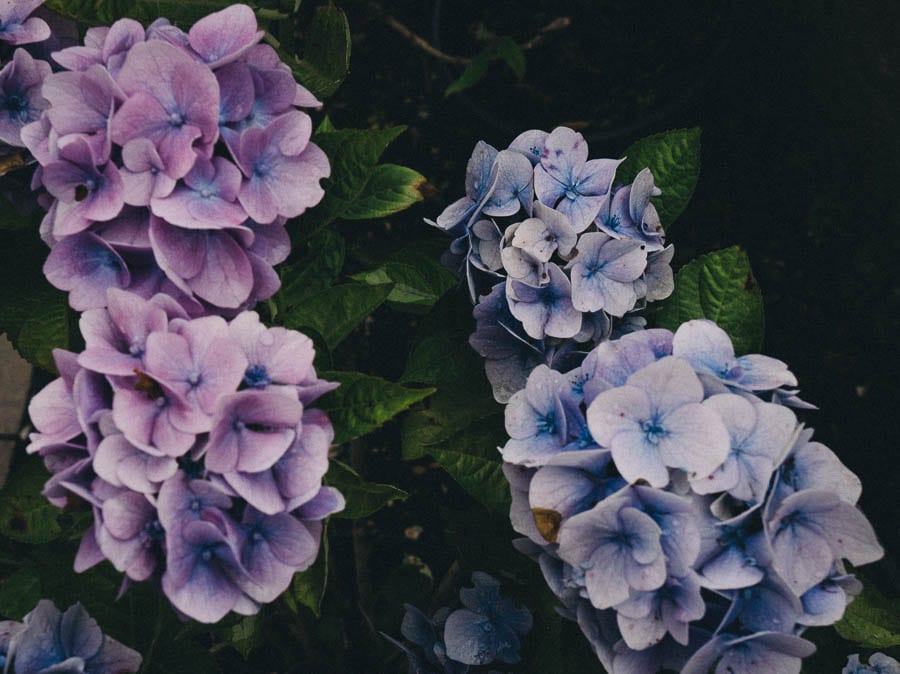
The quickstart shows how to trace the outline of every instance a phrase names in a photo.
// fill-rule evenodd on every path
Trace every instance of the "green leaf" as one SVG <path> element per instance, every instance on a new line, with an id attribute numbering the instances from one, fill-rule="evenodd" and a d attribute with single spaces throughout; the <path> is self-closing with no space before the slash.
<path id="1" fill-rule="evenodd" d="M 408 497 L 408 493 L 390 484 L 368 482 L 349 466 L 337 460 L 331 460 L 324 481 L 327 485 L 337 488 L 344 496 L 346 500 L 346 509 L 333 515 L 338 518 L 351 519 L 358 519 L 371 515 L 392 501 L 399 500 L 404 500 Z"/>
<path id="2" fill-rule="evenodd" d="M 376 377 L 353 372 L 322 372 L 318 374 L 323 379 L 340 382 L 340 387 L 324 396 L 317 402 L 317 406 L 327 412 L 335 428 L 335 442 L 343 443 L 372 431 L 416 403 L 430 396 L 436 390 L 432 388 L 411 388 Z"/>
<path id="3" fill-rule="evenodd" d="M 304 58 L 299 60 L 294 64 L 293 71 L 302 84 L 308 88 L 319 98 L 328 98 L 339 88 L 349 69 L 351 45 L 351 39 L 348 21 L 343 11 L 330 2 L 316 9 L 313 19 L 307 29 L 304 50 Z"/>
<path id="4" fill-rule="evenodd" d="M 864 585 L 863 592 L 848 605 L 842 619 L 833 626 L 844 639 L 858 643 L 866 648 L 881 649 L 900 646 L 900 600 L 891 601 L 882 595 L 868 582 Z"/>
<path id="5" fill-rule="evenodd" d="M 301 304 L 286 313 L 284 317 L 284 326 L 293 329 L 313 328 L 323 338 L 328 348 L 333 350 L 360 322 L 386 300 L 393 288 L 390 284 L 374 286 L 355 283 L 339 285 L 324 289 L 304 298 Z"/>
<path id="6" fill-rule="evenodd" d="M 7 482 L 0 491 L 0 534 L 10 539 L 33 544 L 46 543 L 59 537 L 63 531 L 57 520 L 61 511 L 49 502 L 41 493 L 43 486 L 50 476 L 39 457 L 35 455 L 16 461 L 13 466 Z"/>
<path id="7" fill-rule="evenodd" d="M 82 23 L 91 25 L 102 24 L 110 24 L 121 18 L 132 18 L 146 25 L 162 16 L 185 29 L 189 28 L 197 20 L 211 13 L 222 9 L 234 3 L 230 0 L 193 0 L 186 2 L 179 0 L 47 0 L 44 5 L 58 13 Z"/>
<path id="8" fill-rule="evenodd" d="M 354 279 L 372 285 L 394 284 L 388 297 L 387 301 L 402 305 L 415 305 L 421 307 L 431 307 L 447 292 L 458 284 L 455 277 L 434 258 L 409 251 L 409 255 L 404 256 L 405 262 L 390 261 L 375 270 L 354 275 Z"/>
<path id="9" fill-rule="evenodd" d="M 295 574 L 293 578 L 290 590 L 284 596 L 289 606 L 296 612 L 298 604 L 305 606 L 311 610 L 316 617 L 320 616 L 321 603 L 327 587 L 329 558 L 329 544 L 327 534 L 328 526 L 326 522 L 323 528 L 320 549 L 317 559 L 311 567 L 305 571 Z"/>
<path id="10" fill-rule="evenodd" d="M 229 642 L 241 655 L 245 660 L 249 656 L 250 652 L 256 644 L 258 632 L 258 616 L 246 616 L 241 619 L 234 625 L 230 628 Z"/>
<path id="11" fill-rule="evenodd" d="M 312 139 L 328 156 L 331 166 L 331 176 L 322 183 L 325 195 L 320 203 L 308 212 L 298 221 L 303 233 L 307 235 L 344 216 L 363 195 L 380 157 L 389 144 L 405 130 L 405 125 L 378 130 L 346 129 L 325 131 L 319 130 Z"/>
<path id="12" fill-rule="evenodd" d="M 13 620 L 20 620 L 35 607 L 37 603 L 43 596 L 41 588 L 40 578 L 34 568 L 29 566 L 23 566 L 5 579 L 0 587 L 0 615 Z"/>
<path id="13" fill-rule="evenodd" d="M 375 167 L 363 189 L 354 202 L 350 203 L 342 214 L 343 218 L 349 220 L 361 220 L 385 217 L 405 209 L 424 198 L 418 188 L 427 181 L 424 176 L 412 169 L 394 164 L 384 164 Z"/>
<path id="14" fill-rule="evenodd" d="M 526 67 L 526 58 L 524 53 L 520 46 L 511 38 L 507 36 L 503 36 L 498 41 L 495 47 L 497 56 L 508 65 L 515 75 L 520 82 L 525 75 Z"/>
<path id="15" fill-rule="evenodd" d="M 664 227 L 668 227 L 684 210 L 691 198 L 699 176 L 700 166 L 700 138 L 701 132 L 699 128 L 689 128 L 669 131 L 646 137 L 634 143 L 625 152 L 626 159 L 617 171 L 616 180 L 622 182 L 630 182 L 644 167 L 649 167 L 653 173 L 655 184 L 663 193 L 658 197 L 654 197 L 653 201 Z"/>
<path id="16" fill-rule="evenodd" d="M 67 348 L 69 343 L 69 318 L 66 295 L 50 286 L 42 274 L 41 270 L 48 251 L 34 231 L 27 229 L 4 234 L 4 244 L 0 249 L 0 332 L 6 333 L 20 354 L 30 362 L 49 371 L 56 372 L 51 353 L 53 348 Z"/>
<path id="17" fill-rule="evenodd" d="M 467 65 L 461 76 L 447 87 L 444 93 L 445 97 L 458 93 L 475 85 L 483 79 L 486 73 L 491 56 L 491 50 L 487 49 L 475 55 Z"/>
<path id="18" fill-rule="evenodd" d="M 747 254 L 736 246 L 703 255 L 684 266 L 677 275 L 673 294 L 661 303 L 657 315 L 657 325 L 674 331 L 682 322 L 703 317 L 714 321 L 730 335 L 737 354 L 758 352 L 761 348 L 764 335 L 764 316 L 762 295 L 753 275 Z"/>
<path id="19" fill-rule="evenodd" d="M 450 450 L 433 447 L 428 451 L 442 467 L 468 492 L 484 505 L 498 512 L 508 512 L 510 505 L 509 485 L 502 471 L 502 463 Z"/>
<path id="20" fill-rule="evenodd" d="M 276 300 L 282 311 L 301 305 L 306 297 L 326 289 L 333 285 L 344 265 L 346 252 L 344 239 L 336 232 L 330 229 L 322 229 L 307 241 L 308 253 L 298 262 L 280 267 L 281 286 Z"/>

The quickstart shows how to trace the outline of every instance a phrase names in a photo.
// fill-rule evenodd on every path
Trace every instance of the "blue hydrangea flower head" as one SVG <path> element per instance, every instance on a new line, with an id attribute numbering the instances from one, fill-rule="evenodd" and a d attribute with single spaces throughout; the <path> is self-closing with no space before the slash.
<path id="1" fill-rule="evenodd" d="M 868 660 L 868 664 L 863 664 L 860 660 L 859 654 L 853 654 L 849 656 L 847 663 L 841 671 L 841 674 L 900 674 L 900 662 L 893 658 L 883 653 L 878 652 L 869 656 Z"/>

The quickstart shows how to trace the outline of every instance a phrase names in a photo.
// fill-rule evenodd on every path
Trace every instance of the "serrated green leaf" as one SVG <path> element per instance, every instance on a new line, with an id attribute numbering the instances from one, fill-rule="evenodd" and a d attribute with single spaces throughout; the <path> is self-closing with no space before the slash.
<path id="1" fill-rule="evenodd" d="M 391 142 L 405 130 L 405 125 L 378 130 L 346 129 L 317 132 L 312 139 L 328 156 L 331 166 L 331 176 L 322 183 L 325 193 L 321 202 L 314 208 L 305 213 L 298 222 L 302 233 L 307 236 L 344 215 L 363 194 L 381 155 Z"/>
<path id="2" fill-rule="evenodd" d="M 313 328 L 323 338 L 328 348 L 333 349 L 367 316 L 386 300 L 392 289 L 390 284 L 374 286 L 355 283 L 349 283 L 326 288 L 304 298 L 302 304 L 287 312 L 284 317 L 284 326 L 293 329 Z"/>
<path id="3" fill-rule="evenodd" d="M 520 46 L 510 37 L 504 36 L 497 41 L 495 48 L 498 57 L 508 65 L 519 81 L 524 77 L 526 69 L 526 58 L 524 53 Z"/>
<path id="4" fill-rule="evenodd" d="M 371 515 L 392 501 L 399 500 L 404 500 L 408 497 L 408 493 L 392 485 L 388 484 L 369 482 L 365 480 L 353 469 L 340 461 L 331 460 L 324 481 L 327 485 L 337 488 L 344 496 L 346 500 L 346 507 L 343 511 L 336 513 L 334 517 L 349 519 L 358 519 Z"/>
<path id="5" fill-rule="evenodd" d="M 342 214 L 343 219 L 357 220 L 381 218 L 403 210 L 424 198 L 418 188 L 426 182 L 426 178 L 413 169 L 393 164 L 382 164 L 374 168 L 362 191 L 354 201 L 350 203 Z"/>
<path id="6" fill-rule="evenodd" d="M 345 78 L 349 68 L 351 47 L 351 39 L 348 21 L 343 11 L 330 2 L 328 4 L 318 7 L 311 22 L 306 31 L 303 59 L 299 59 L 293 66 L 293 71 L 302 84 L 309 89 L 319 98 L 327 98 L 337 90 Z"/>
<path id="7" fill-rule="evenodd" d="M 409 254 L 404 262 L 390 261 L 375 270 L 355 275 L 353 278 L 370 285 L 381 285 L 392 282 L 393 287 L 387 299 L 394 303 L 430 307 L 434 305 L 440 297 L 458 284 L 455 277 L 433 258 L 422 255 Z"/>
<path id="8" fill-rule="evenodd" d="M 425 399 L 435 391 L 430 388 L 411 388 L 376 377 L 353 372 L 323 372 L 318 375 L 325 380 L 340 382 L 340 387 L 330 392 L 317 401 L 317 406 L 327 412 L 335 428 L 335 442 L 343 443 L 372 431 L 416 403 Z"/>
<path id="9" fill-rule="evenodd" d="M 39 457 L 33 456 L 23 458 L 14 463 L 7 481 L 0 491 L 0 535 L 18 541 L 35 544 L 45 543 L 57 539 L 63 531 L 57 520 L 61 511 L 46 500 L 41 492 L 45 483 L 50 476 Z"/>
<path id="10" fill-rule="evenodd" d="M 510 504 L 509 485 L 502 471 L 502 463 L 475 456 L 438 448 L 431 448 L 430 453 L 435 459 L 463 488 L 484 505 L 498 512 L 508 512 Z"/>
<path id="11" fill-rule="evenodd" d="M 28 316 L 19 329 L 17 336 L 12 339 L 21 356 L 31 363 L 48 371 L 55 372 L 56 368 L 52 354 L 53 348 L 67 348 L 69 341 L 69 311 L 65 294 L 54 289 L 46 288 L 40 294 L 32 298 L 32 304 Z"/>
<path id="12" fill-rule="evenodd" d="M 616 177 L 617 181 L 626 183 L 632 181 L 639 171 L 646 167 L 650 168 L 654 177 L 655 184 L 662 191 L 661 195 L 652 199 L 664 227 L 668 228 L 684 210 L 690 200 L 699 177 L 700 165 L 700 138 L 701 132 L 699 128 L 673 130 L 646 137 L 634 143 L 625 152 L 626 159 L 618 169 Z"/>
<path id="13" fill-rule="evenodd" d="M 282 312 L 302 304 L 304 299 L 331 286 L 338 277 L 344 265 L 346 250 L 344 239 L 336 232 L 330 229 L 323 229 L 308 240 L 308 253 L 297 262 L 282 266 L 279 271 L 282 284 L 276 300 Z"/>
<path id="14" fill-rule="evenodd" d="M 702 318 L 713 320 L 730 335 L 737 354 L 758 352 L 761 348 L 764 335 L 764 316 L 762 295 L 753 275 L 747 255 L 743 250 L 735 246 L 701 256 L 684 266 L 676 276 L 674 293 L 660 304 L 656 319 L 658 326 L 673 330 L 687 320 Z"/>
<path id="15" fill-rule="evenodd" d="M 317 559 L 309 569 L 294 575 L 289 592 L 285 594 L 285 598 L 288 603 L 296 612 L 298 604 L 305 606 L 311 610 L 316 617 L 320 616 L 321 603 L 327 587 L 329 559 L 328 525 L 326 521 L 322 532 L 321 545 Z"/>
<path id="16" fill-rule="evenodd" d="M 5 579 L 0 587 L 0 614 L 9 619 L 20 621 L 25 615 L 32 610 L 37 603 L 43 596 L 39 577 L 35 569 L 29 566 L 23 566 Z"/>
<path id="17" fill-rule="evenodd" d="M 866 583 L 862 593 L 847 606 L 843 618 L 833 626 L 843 638 L 858 643 L 866 648 L 881 649 L 900 646 L 900 601 L 896 600 L 892 602 L 878 592 L 870 583 Z"/>
<path id="18" fill-rule="evenodd" d="M 459 78 L 451 83 L 445 90 L 444 95 L 446 97 L 470 88 L 475 85 L 483 79 L 486 73 L 491 56 L 491 50 L 484 50 L 474 56 L 468 64 Z"/>

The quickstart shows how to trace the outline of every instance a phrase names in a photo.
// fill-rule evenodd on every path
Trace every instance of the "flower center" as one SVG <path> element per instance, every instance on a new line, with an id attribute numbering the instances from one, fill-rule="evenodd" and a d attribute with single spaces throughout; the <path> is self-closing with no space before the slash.
<path id="1" fill-rule="evenodd" d="M 659 424 L 657 419 L 642 421 L 640 425 L 642 431 L 643 431 L 648 442 L 655 445 L 667 434 L 666 430 L 661 426 Z"/>
<path id="2" fill-rule="evenodd" d="M 245 372 L 243 379 L 243 384 L 249 388 L 263 388 L 272 382 L 264 365 L 257 364 L 249 366 Z"/>

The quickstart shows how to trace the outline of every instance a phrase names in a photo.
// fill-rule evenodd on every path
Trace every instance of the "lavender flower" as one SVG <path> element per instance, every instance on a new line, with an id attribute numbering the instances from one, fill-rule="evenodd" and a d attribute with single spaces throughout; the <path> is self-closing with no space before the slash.
<path id="1" fill-rule="evenodd" d="M 521 389 L 530 370 L 540 362 L 561 371 L 576 366 L 590 348 L 635 325 L 636 314 L 648 302 L 663 299 L 673 291 L 672 248 L 663 248 L 664 236 L 650 198 L 659 194 L 648 169 L 641 172 L 632 185 L 614 192 L 613 183 L 620 159 L 588 159 L 588 146 L 581 134 L 561 126 L 550 133 L 534 130 L 521 133 L 505 151 L 479 141 L 466 168 L 466 196 L 449 205 L 431 224 L 455 236 L 445 261 L 464 271 L 479 327 L 471 342 L 486 358 L 485 368 L 498 402 L 506 402 L 512 393 Z M 602 223 L 611 221 L 611 204 L 616 198 L 627 201 L 628 218 L 638 218 L 641 235 L 611 230 Z M 496 335 L 497 342 L 510 347 L 493 349 L 486 343 Z M 504 298 L 497 288 L 505 276 Z"/>
<path id="2" fill-rule="evenodd" d="M 324 194 L 318 182 L 330 174 L 328 159 L 310 139 L 311 119 L 297 107 L 315 107 L 320 103 L 296 82 L 270 46 L 258 44 L 262 37 L 253 12 L 247 5 L 234 5 L 199 20 L 186 34 L 162 19 L 146 30 L 131 19 L 122 19 L 109 28 L 88 30 L 83 46 L 68 47 L 52 54 L 65 71 L 50 75 L 21 55 L 0 77 L 10 113 L 9 124 L 0 123 L 0 139 L 26 145 L 42 166 L 40 181 L 53 197 L 41 231 L 52 251 L 46 270 L 51 283 L 70 293 L 70 303 L 77 311 L 103 307 L 107 288 L 130 290 L 147 299 L 160 290 L 171 295 L 192 315 L 215 313 L 231 316 L 276 292 L 281 282 L 272 269 L 290 250 L 273 249 L 272 241 L 288 242 L 283 223 L 319 202 Z M 43 101 L 34 85 L 47 75 Z"/>
<path id="3" fill-rule="evenodd" d="M 162 294 L 147 300 L 126 291 L 109 289 L 103 309 L 90 309 L 81 319 L 87 348 L 79 355 L 57 350 L 54 354 L 62 376 L 33 398 L 29 410 L 36 429 L 27 451 L 40 453 L 52 475 L 44 490 L 48 498 L 62 508 L 72 494 L 92 504 L 95 525 L 86 533 L 75 566 L 80 572 L 105 558 L 135 582 L 155 577 L 174 606 L 184 614 L 204 622 L 216 622 L 230 611 L 251 614 L 286 590 L 294 573 L 310 566 L 317 556 L 324 517 L 345 507 L 341 493 L 321 484 L 328 467 L 328 449 L 335 435 L 326 414 L 306 406 L 334 385 L 318 379 L 312 364 L 314 353 L 310 339 L 296 332 L 262 326 L 256 313 L 244 312 L 228 323 L 218 315 L 189 319 L 180 305 Z"/>
<path id="4" fill-rule="evenodd" d="M 94 674 L 118 674 L 138 671 L 142 661 L 140 654 L 103 634 L 97 624 L 78 603 L 61 613 L 50 600 L 43 599 L 20 623 L 9 621 L 0 622 L 0 655 L 5 661 L 5 670 L 13 674 L 49 674 L 59 672 L 90 672 Z"/>
<path id="5" fill-rule="evenodd" d="M 50 65 L 44 61 L 34 59 L 23 49 L 18 49 L 14 52 L 12 60 L 5 64 L 0 72 L 0 141 L 10 146 L 25 147 L 21 134 L 23 127 L 39 118 L 46 107 L 46 101 L 41 92 L 41 86 L 51 73 Z M 5 38 L 5 33 L 0 30 L 0 39 Z"/>
<path id="6" fill-rule="evenodd" d="M 841 671 L 841 674 L 900 674 L 900 662 L 891 657 L 879 652 L 869 656 L 868 660 L 868 664 L 861 663 L 859 654 L 853 654 L 849 656 L 847 663 Z"/>
<path id="7" fill-rule="evenodd" d="M 50 27 L 42 18 L 28 16 L 42 4 L 44 0 L 4 0 L 0 5 L 0 40 L 14 45 L 28 44 L 47 40 L 51 35 Z"/>

